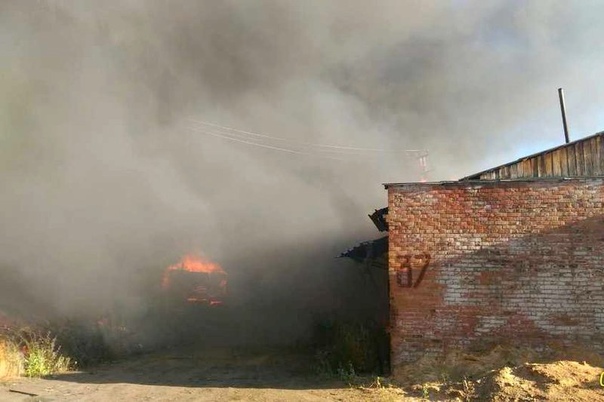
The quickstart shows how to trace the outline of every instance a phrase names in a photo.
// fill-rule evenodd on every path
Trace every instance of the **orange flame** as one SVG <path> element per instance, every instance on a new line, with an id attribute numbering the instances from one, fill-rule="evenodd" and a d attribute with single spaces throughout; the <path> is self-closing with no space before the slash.
<path id="1" fill-rule="evenodd" d="M 175 270 L 182 270 L 192 272 L 215 273 L 219 273 L 226 274 L 220 265 L 206 260 L 199 256 L 191 255 L 185 255 L 179 263 L 169 266 L 166 270 L 162 282 L 162 287 L 169 287 L 169 272 Z"/>
<path id="2" fill-rule="evenodd" d="M 190 254 L 183 257 L 179 263 L 166 267 L 162 280 L 161 287 L 165 290 L 169 290 L 172 284 L 170 272 L 175 271 L 183 271 L 213 274 L 218 274 L 219 282 L 217 287 L 218 293 L 224 295 L 226 292 L 226 273 L 219 264 L 211 262 L 200 256 Z M 222 302 L 211 297 L 207 300 L 202 296 L 200 300 L 200 295 L 207 293 L 207 284 L 205 285 L 197 285 L 190 296 L 186 297 L 186 301 L 193 302 L 206 301 L 212 305 L 217 304 L 221 304 Z"/>

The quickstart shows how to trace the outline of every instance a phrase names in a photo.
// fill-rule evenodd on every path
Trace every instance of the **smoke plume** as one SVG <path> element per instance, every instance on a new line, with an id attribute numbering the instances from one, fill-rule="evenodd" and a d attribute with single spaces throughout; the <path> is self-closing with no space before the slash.
<path id="1" fill-rule="evenodd" d="M 248 288 L 248 298 L 264 298 L 269 305 L 287 301 L 310 311 L 319 303 L 341 303 L 333 293 L 334 286 L 347 286 L 345 275 L 356 267 L 332 258 L 356 242 L 378 236 L 366 214 L 386 204 L 383 182 L 420 180 L 416 154 L 399 150 L 429 150 L 430 180 L 450 180 L 504 162 L 535 145 L 557 145 L 562 139 L 556 93 L 558 85 L 566 88 L 571 130 L 584 136 L 598 130 L 596 109 L 604 100 L 604 88 L 597 74 L 603 57 L 595 51 L 603 32 L 598 19 L 604 5 L 585 1 L 536 3 L 509 1 L 472 2 L 392 1 L 220 1 L 14 1 L 0 3 L 0 185 L 2 189 L 0 252 L 0 302 L 10 309 L 21 307 L 69 313 L 117 303 L 143 310 L 145 291 L 159 279 L 162 269 L 190 251 L 199 251 L 218 262 Z"/>

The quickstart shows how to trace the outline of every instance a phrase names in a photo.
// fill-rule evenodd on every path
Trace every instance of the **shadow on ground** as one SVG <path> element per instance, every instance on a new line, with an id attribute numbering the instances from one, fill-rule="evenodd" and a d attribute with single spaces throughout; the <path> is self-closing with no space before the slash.
<path id="1" fill-rule="evenodd" d="M 186 387 L 273 388 L 287 389 L 326 388 L 337 388 L 349 386 L 344 382 L 322 377 L 314 370 L 314 360 L 309 354 L 297 353 L 287 349 L 254 347 L 255 348 L 239 348 L 217 347 L 211 348 L 206 346 L 175 349 L 141 356 L 114 363 L 103 364 L 89 370 L 52 376 L 46 379 L 78 383 L 99 384 L 121 383 Z"/>

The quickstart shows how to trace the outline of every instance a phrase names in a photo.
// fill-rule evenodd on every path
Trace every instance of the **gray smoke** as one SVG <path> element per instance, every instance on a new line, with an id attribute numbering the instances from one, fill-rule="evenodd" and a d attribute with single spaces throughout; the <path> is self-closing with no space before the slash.
<path id="1" fill-rule="evenodd" d="M 335 276 L 353 267 L 335 270 L 333 257 L 355 242 L 378 236 L 366 214 L 387 204 L 382 182 L 419 180 L 414 154 L 334 149 L 329 154 L 297 142 L 392 150 L 428 148 L 431 180 L 450 180 L 522 155 L 526 149 L 559 144 L 562 138 L 555 88 L 566 87 L 571 127 L 578 136 L 598 131 L 598 107 L 604 100 L 604 87 L 598 75 L 603 56 L 596 51 L 604 29 L 598 20 L 604 6 L 598 2 L 448 1 L 335 1 L 120 1 L 15 1 L 0 2 L 0 185 L 2 189 L 0 250 L 4 303 L 36 305 L 69 313 L 118 301 L 136 308 L 163 268 L 196 249 L 248 281 L 251 296 L 270 293 L 273 300 L 297 294 L 297 303 L 311 306 L 342 279 Z M 223 132 L 193 122 L 204 121 L 283 139 L 263 142 L 273 148 L 253 146 L 259 137 L 239 132 L 238 141 L 225 139 Z"/>

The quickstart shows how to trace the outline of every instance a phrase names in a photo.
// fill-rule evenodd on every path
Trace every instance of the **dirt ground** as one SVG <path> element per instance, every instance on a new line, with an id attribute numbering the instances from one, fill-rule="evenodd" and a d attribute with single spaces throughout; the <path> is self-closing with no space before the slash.
<path id="1" fill-rule="evenodd" d="M 513 401 L 517 402 L 532 401 L 570 401 L 581 402 L 604 401 L 604 386 L 600 384 L 604 379 L 604 357 L 585 347 L 564 347 L 552 345 L 548 348 L 536 348 L 512 345 L 496 345 L 480 352 L 453 351 L 443 358 L 423 358 L 414 363 L 396 370 L 394 377 L 396 382 L 403 387 L 407 394 L 424 396 L 429 400 L 449 400 L 457 398 L 464 401 Z"/>
<path id="2" fill-rule="evenodd" d="M 478 383 L 475 390 L 477 398 L 496 401 L 543 401 L 576 402 L 604 401 L 604 388 L 600 383 L 600 376 L 603 371 L 601 367 L 594 367 L 586 362 L 564 361 L 558 361 L 546 364 L 528 363 L 514 368 L 508 367 L 492 372 Z"/>
<path id="3" fill-rule="evenodd" d="M 102 365 L 91 371 L 69 373 L 42 379 L 30 379 L 22 378 L 0 384 L 0 401 L 227 401 L 379 401 L 400 400 L 403 391 L 394 388 L 349 386 L 345 381 L 323 379 L 313 372 L 312 363 L 307 357 L 277 350 L 248 350 L 228 348 L 198 351 L 170 351 L 141 356 L 121 362 Z"/>
<path id="4" fill-rule="evenodd" d="M 0 401 L 200 401 L 443 401 L 568 401 L 581 402 L 604 401 L 604 389 L 599 382 L 603 367 L 585 362 L 560 360 L 546 363 L 527 363 L 491 370 L 485 375 L 465 381 L 440 381 L 407 383 L 404 387 L 387 385 L 387 379 L 376 383 L 376 378 L 330 379 L 319 376 L 313 369 L 313 360 L 307 355 L 282 349 L 214 347 L 163 351 L 97 367 L 92 370 L 68 373 L 41 379 L 20 378 L 0 384 Z"/>

